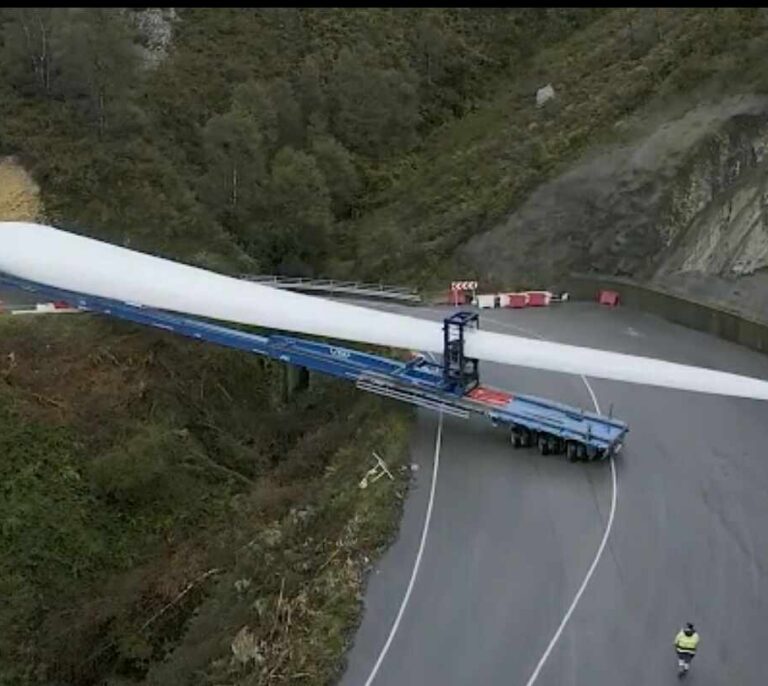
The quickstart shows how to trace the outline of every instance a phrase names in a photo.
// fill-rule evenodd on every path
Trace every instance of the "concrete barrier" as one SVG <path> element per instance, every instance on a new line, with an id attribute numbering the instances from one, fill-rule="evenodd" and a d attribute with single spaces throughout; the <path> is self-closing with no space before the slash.
<path id="1" fill-rule="evenodd" d="M 667 293 L 651 286 L 640 284 L 629 279 L 597 275 L 572 274 L 563 281 L 573 300 L 597 300 L 599 291 L 609 290 L 618 291 L 622 305 L 646 311 L 690 328 L 712 334 L 760 352 L 768 352 L 768 322 L 750 318 L 721 306 Z"/>

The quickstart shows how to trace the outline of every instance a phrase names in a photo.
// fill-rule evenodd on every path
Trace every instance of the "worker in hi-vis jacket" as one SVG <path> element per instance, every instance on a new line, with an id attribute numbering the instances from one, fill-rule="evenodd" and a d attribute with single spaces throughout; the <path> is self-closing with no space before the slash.
<path id="1" fill-rule="evenodd" d="M 675 639 L 675 647 L 678 657 L 681 672 L 687 672 L 690 667 L 691 661 L 696 654 L 697 648 L 699 641 L 699 636 L 692 623 L 687 623 L 684 629 L 679 632 Z"/>

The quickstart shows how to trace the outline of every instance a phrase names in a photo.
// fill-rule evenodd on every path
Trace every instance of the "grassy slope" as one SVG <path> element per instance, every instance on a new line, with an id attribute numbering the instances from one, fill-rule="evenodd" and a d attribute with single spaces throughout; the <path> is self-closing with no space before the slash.
<path id="1" fill-rule="evenodd" d="M 357 611 L 357 596 L 365 556 L 371 556 L 390 537 L 406 476 L 395 469 L 404 457 L 408 421 L 401 409 L 369 399 L 338 383 L 314 380 L 311 389 L 288 403 L 283 400 L 281 366 L 225 350 L 84 317 L 0 321 L 0 465 L 4 495 L 0 502 L 0 584 L 5 600 L 0 616 L 0 682 L 91 684 L 111 673 L 136 683 L 165 656 L 163 683 L 187 683 L 191 669 L 211 670 L 211 679 L 248 676 L 263 668 L 274 672 L 272 683 L 281 683 L 299 669 L 332 674 Z M 232 665 L 230 643 L 245 625 L 264 643 L 264 662 Z M 399 478 L 362 492 L 357 486 L 374 448 L 388 459 Z M 251 590 L 233 593 L 235 579 L 249 579 Z M 294 607 L 296 623 L 283 626 L 286 607 Z"/>
<path id="2" fill-rule="evenodd" d="M 575 35 L 539 53 L 527 70 L 509 72 L 505 86 L 474 112 L 432 134 L 421 153 L 412 156 L 396 182 L 378 197 L 378 209 L 346 227 L 347 234 L 354 236 L 357 247 L 353 262 L 336 267 L 357 273 L 364 264 L 364 277 L 395 278 L 434 284 L 456 277 L 462 267 L 455 259 L 456 251 L 468 238 L 493 226 L 511 212 L 535 187 L 560 172 L 589 149 L 619 137 L 623 122 L 653 101 L 658 106 L 695 100 L 697 88 L 707 83 L 710 95 L 744 87 L 763 88 L 768 82 L 761 56 L 766 43 L 765 20 L 758 10 L 621 10 L 614 10 Z M 551 82 L 559 96 L 553 106 L 538 110 L 533 102 L 536 88 Z"/>

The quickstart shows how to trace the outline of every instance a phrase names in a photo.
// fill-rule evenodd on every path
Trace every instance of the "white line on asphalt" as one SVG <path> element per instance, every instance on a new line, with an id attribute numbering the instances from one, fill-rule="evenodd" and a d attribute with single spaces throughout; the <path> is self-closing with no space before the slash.
<path id="1" fill-rule="evenodd" d="M 595 557 L 585 577 L 572 602 L 530 678 L 526 681 L 526 686 L 530 686 L 534 684 L 572 615 L 589 583 L 606 547 L 613 525 L 617 502 L 617 477 L 614 459 L 611 455 L 610 463 L 612 479 L 612 494 L 611 505 L 607 524 L 599 547 Z M 600 408 L 595 394 L 586 376 L 580 375 L 591 396 L 596 412 L 600 413 Z"/>
<path id="2" fill-rule="evenodd" d="M 599 548 L 583 582 L 553 637 L 531 676 L 526 683 L 526 686 L 532 686 L 535 682 L 580 600 L 600 560 L 610 535 L 612 528 L 616 509 L 617 497 L 617 479 L 614 459 L 611 456 L 612 492 L 612 499 L 608 522 Z"/>
<path id="3" fill-rule="evenodd" d="M 589 583 L 606 547 L 613 525 L 616 510 L 618 489 L 617 484 L 617 477 L 614 459 L 611 455 L 610 465 L 612 478 L 612 492 L 611 505 L 607 524 L 601 542 L 594 559 L 583 581 L 555 633 L 527 682 L 525 686 L 533 686 L 572 615 Z M 543 336 L 525 328 L 494 320 L 490 320 L 499 326 L 529 334 L 541 340 L 545 340 Z M 586 376 L 579 374 L 591 397 L 596 412 L 600 414 L 600 407 L 595 393 Z"/>
<path id="4" fill-rule="evenodd" d="M 387 639 L 369 676 L 364 686 L 371 686 L 388 651 L 398 629 L 409 600 L 420 567 L 422 556 L 424 551 L 432 513 L 439 466 L 439 457 L 442 439 L 443 415 L 440 412 L 436 436 L 431 485 L 425 518 L 418 550 L 409 582 L 403 599 Z"/>

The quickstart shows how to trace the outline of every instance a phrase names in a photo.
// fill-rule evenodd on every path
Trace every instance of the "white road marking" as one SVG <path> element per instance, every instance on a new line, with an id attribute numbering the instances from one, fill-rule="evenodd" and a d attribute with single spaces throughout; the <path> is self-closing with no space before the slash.
<path id="1" fill-rule="evenodd" d="M 612 455 L 610 462 L 612 479 L 612 490 L 611 505 L 608 520 L 600 545 L 583 581 L 553 636 L 525 686 L 533 686 L 555 647 L 589 583 L 601 558 L 612 530 L 617 504 L 618 488 L 615 462 Z M 441 413 L 436 442 L 432 481 L 426 517 L 419 549 L 414 567 L 406 593 L 386 643 L 365 685 L 370 686 L 375 678 L 397 630 L 408 602 L 420 564 L 431 517 L 437 475 L 442 428 L 442 415 Z M 527 334 L 541 340 L 547 339 L 535 332 L 522 327 L 492 319 L 486 315 L 486 319 L 501 327 Z M 593 388 L 585 375 L 579 375 L 588 391 L 596 412 L 600 413 L 600 406 Z"/>
<path id="2" fill-rule="evenodd" d="M 371 686 L 375 678 L 395 636 L 410 598 L 420 566 L 428 534 L 432 513 L 439 466 L 439 458 L 442 438 L 443 414 L 440 412 L 436 436 L 431 485 L 425 518 L 419 547 L 407 589 L 387 639 L 369 676 L 364 686 Z"/>
<path id="3" fill-rule="evenodd" d="M 612 492 L 610 512 L 604 533 L 600 545 L 583 581 L 551 640 L 527 682 L 525 686 L 533 686 L 562 634 L 590 581 L 601 558 L 612 530 L 616 510 L 618 490 L 617 477 L 614 459 L 612 455 L 610 461 L 612 480 Z M 531 335 L 541 340 L 545 340 L 543 336 L 525 328 L 494 320 L 490 320 L 497 325 Z M 579 374 L 590 395 L 596 412 L 600 413 L 600 407 L 595 393 L 586 376 Z"/>
<path id="4" fill-rule="evenodd" d="M 570 618 L 578 604 L 600 560 L 610 535 L 612 528 L 616 509 L 617 497 L 617 479 L 614 459 L 611 456 L 612 492 L 612 501 L 607 525 L 600 545 L 596 555 L 583 581 L 572 602 L 530 678 L 526 681 L 526 686 L 532 686 L 535 682 L 561 635 Z"/>

